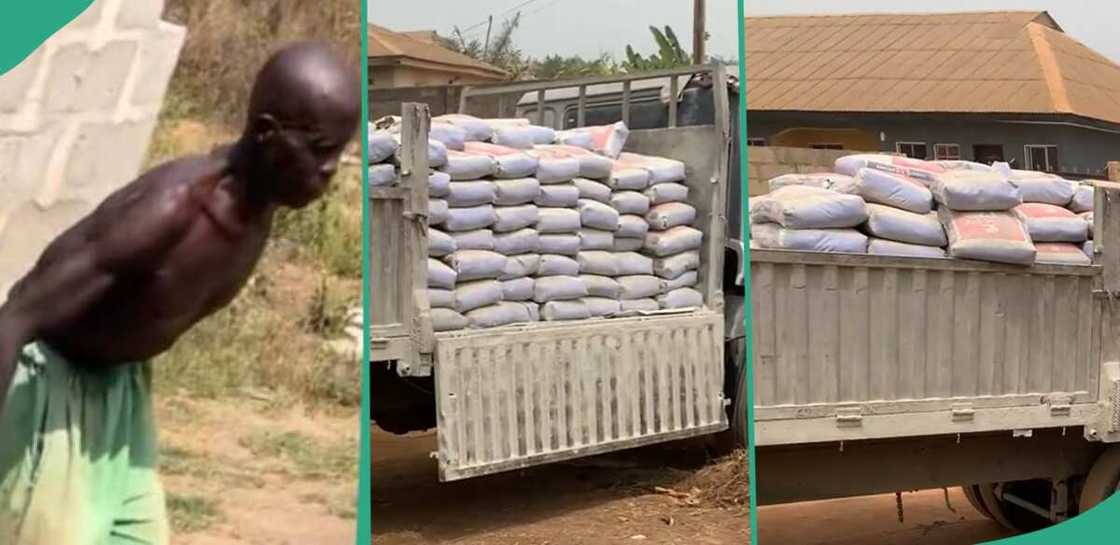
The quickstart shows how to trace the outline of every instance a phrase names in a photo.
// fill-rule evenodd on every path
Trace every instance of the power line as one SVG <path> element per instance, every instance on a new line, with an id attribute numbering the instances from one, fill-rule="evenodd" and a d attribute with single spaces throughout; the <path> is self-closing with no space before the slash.
<path id="1" fill-rule="evenodd" d="M 527 13 L 521 13 L 521 21 L 522 21 L 553 6 L 558 0 L 551 0 L 546 4 L 535 10 Z M 504 17 L 525 6 L 539 1 L 541 0 L 529 0 L 517 6 L 508 10 L 498 17 Z M 469 36 L 476 36 L 485 30 L 480 28 L 470 33 L 466 28 L 459 31 L 463 36 L 465 38 Z M 488 23 L 488 21 L 483 21 L 483 25 Z"/>
<path id="2" fill-rule="evenodd" d="M 527 0 L 514 7 L 507 10 L 497 17 L 500 18 L 510 14 L 526 6 L 528 6 L 540 0 Z M 463 29 L 461 29 L 461 33 L 465 35 L 472 30 L 482 27 L 484 25 L 488 24 L 489 19 L 487 19 Z"/>

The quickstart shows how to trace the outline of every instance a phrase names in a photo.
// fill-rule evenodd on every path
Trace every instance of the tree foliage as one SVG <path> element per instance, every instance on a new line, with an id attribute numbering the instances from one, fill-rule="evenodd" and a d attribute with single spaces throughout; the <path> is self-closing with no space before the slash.
<path id="1" fill-rule="evenodd" d="M 626 46 L 626 60 L 623 64 L 623 68 L 628 72 L 640 72 L 672 68 L 690 65 L 692 61 L 690 55 L 682 48 L 678 39 L 671 27 L 667 25 L 663 31 L 651 25 L 650 29 L 658 48 L 658 52 L 647 57 L 638 54 L 630 44 Z"/>

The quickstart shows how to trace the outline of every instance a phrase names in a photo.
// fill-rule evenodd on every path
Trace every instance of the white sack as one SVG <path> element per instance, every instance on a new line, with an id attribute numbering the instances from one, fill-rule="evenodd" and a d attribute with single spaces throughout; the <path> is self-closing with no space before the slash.
<path id="1" fill-rule="evenodd" d="M 450 124 L 465 130 L 465 140 L 472 141 L 487 141 L 491 139 L 493 135 L 493 131 L 491 125 L 486 121 L 473 116 L 461 114 L 447 114 L 432 118 L 433 122 Z"/>
<path id="2" fill-rule="evenodd" d="M 548 207 L 571 208 L 577 205 L 579 198 L 579 189 L 574 184 L 560 184 L 558 185 L 545 185 L 541 186 L 539 195 L 535 200 L 536 205 L 542 207 Z"/>
<path id="3" fill-rule="evenodd" d="M 1020 191 L 998 172 L 986 172 L 963 170 L 956 170 L 937 175 L 931 189 L 938 203 L 950 209 L 960 211 L 998 211 L 1009 210 L 1022 202 Z"/>
<path id="4" fill-rule="evenodd" d="M 896 172 L 922 180 L 931 181 L 934 175 L 950 171 L 944 167 L 928 161 L 898 156 L 879 154 L 859 154 L 842 157 L 836 160 L 834 169 L 837 173 L 855 177 L 860 169 L 867 168 L 876 168 Z"/>
<path id="5" fill-rule="evenodd" d="M 618 163 L 613 166 L 609 177 L 604 180 L 609 187 L 614 190 L 621 190 L 642 191 L 649 187 L 650 183 L 650 172 L 644 169 L 624 166 Z"/>
<path id="6" fill-rule="evenodd" d="M 454 232 L 461 231 L 468 231 L 490 227 L 497 219 L 497 215 L 492 205 L 484 205 L 480 206 L 465 208 L 449 208 L 446 221 L 442 222 L 446 230 Z"/>
<path id="7" fill-rule="evenodd" d="M 673 227 L 685 225 L 689 225 L 695 221 L 697 213 L 696 209 L 691 205 L 681 202 L 674 202 L 657 205 L 651 208 L 645 217 L 651 228 L 657 230 L 666 230 Z"/>
<path id="8" fill-rule="evenodd" d="M 678 183 L 665 183 L 653 186 L 645 190 L 643 193 L 650 201 L 650 205 L 658 205 L 673 202 L 683 202 L 687 200 L 689 193 L 689 188 L 685 185 Z"/>
<path id="9" fill-rule="evenodd" d="M 453 307 L 457 312 L 465 313 L 477 308 L 495 304 L 502 300 L 502 283 L 495 280 L 480 280 L 459 284 L 454 291 L 454 303 Z"/>
<path id="10" fill-rule="evenodd" d="M 456 251 L 458 247 L 454 238 L 446 233 L 432 228 L 428 228 L 429 257 L 443 257 Z"/>
<path id="11" fill-rule="evenodd" d="M 644 215 L 650 210 L 650 199 L 641 193 L 634 191 L 617 191 L 612 194 L 610 204 L 621 214 Z"/>
<path id="12" fill-rule="evenodd" d="M 432 122 L 429 128 L 429 138 L 440 142 L 449 150 L 463 151 L 466 140 L 466 130 L 448 123 Z"/>
<path id="13" fill-rule="evenodd" d="M 534 178 L 520 178 L 516 179 L 499 180 L 493 182 L 494 190 L 493 204 L 503 206 L 511 206 L 522 205 L 532 203 L 536 200 L 540 193 L 540 182 Z"/>
<path id="14" fill-rule="evenodd" d="M 1079 217 L 1083 219 L 1087 223 L 1088 235 L 1090 239 L 1094 238 L 1094 231 L 1095 227 L 1094 218 L 1094 214 L 1091 210 L 1087 212 L 1083 212 L 1078 214 Z"/>
<path id="15" fill-rule="evenodd" d="M 618 276 L 641 275 L 650 275 L 654 274 L 654 259 L 636 252 L 617 252 L 613 254 Z"/>
<path id="16" fill-rule="evenodd" d="M 535 274 L 539 277 L 560 276 L 578 276 L 580 269 L 580 264 L 573 258 L 568 256 L 552 254 L 542 254 Z"/>
<path id="17" fill-rule="evenodd" d="M 459 250 L 445 258 L 445 262 L 457 273 L 459 282 L 481 279 L 491 279 L 499 277 L 506 263 L 507 257 L 492 251 L 480 250 Z"/>
<path id="18" fill-rule="evenodd" d="M 593 250 L 613 250 L 614 244 L 614 233 L 611 231 L 606 231 L 586 228 L 582 228 L 578 233 L 580 241 L 580 251 Z"/>
<path id="19" fill-rule="evenodd" d="M 519 206 L 499 206 L 494 209 L 494 215 L 495 219 L 492 228 L 495 232 L 509 232 L 518 230 L 535 225 L 539 218 L 539 209 L 534 205 L 528 204 Z"/>
<path id="20" fill-rule="evenodd" d="M 580 274 L 604 276 L 618 276 L 619 274 L 615 256 L 612 252 L 602 251 L 587 251 L 578 253 L 577 259 Z"/>
<path id="21" fill-rule="evenodd" d="M 551 144 L 555 141 L 556 135 L 554 130 L 548 127 L 530 125 L 526 126 L 511 126 L 496 128 L 491 141 L 495 144 L 518 149 L 532 149 L 533 145 L 544 144 Z"/>
<path id="22" fill-rule="evenodd" d="M 611 195 L 611 190 L 608 186 L 592 180 L 584 178 L 574 178 L 573 183 L 579 191 L 579 197 L 582 199 L 588 199 L 609 204 Z"/>
<path id="23" fill-rule="evenodd" d="M 1032 241 L 1036 242 L 1083 242 L 1089 238 L 1088 223 L 1082 218 L 1063 207 L 1050 204 L 1032 202 L 1019 205 L 1012 210 L 1026 225 Z"/>
<path id="24" fill-rule="evenodd" d="M 475 180 L 495 175 L 497 171 L 497 162 L 491 157 L 486 155 L 459 151 L 449 151 L 446 163 L 440 167 L 442 171 L 448 174 L 452 180 Z"/>
<path id="25" fill-rule="evenodd" d="M 627 166 L 646 169 L 650 174 L 649 185 L 672 182 L 678 182 L 686 179 L 686 167 L 683 162 L 667 158 L 641 155 L 633 153 L 621 153 L 618 161 Z"/>
<path id="26" fill-rule="evenodd" d="M 576 147 L 587 150 L 594 150 L 594 145 L 592 133 L 575 130 L 569 130 L 567 131 L 557 131 L 556 136 L 556 143 Z"/>
<path id="27" fill-rule="evenodd" d="M 865 168 L 858 171 L 856 179 L 860 195 L 869 203 L 880 203 L 918 214 L 926 214 L 933 210 L 933 197 L 931 192 L 922 181 L 910 177 L 898 172 L 882 170 L 875 168 Z"/>
<path id="28" fill-rule="evenodd" d="M 539 236 L 538 248 L 541 253 L 571 256 L 575 256 L 580 252 L 581 246 L 581 240 L 578 234 L 544 234 Z"/>
<path id="29" fill-rule="evenodd" d="M 643 248 L 656 257 L 662 257 L 691 250 L 699 249 L 702 243 L 703 233 L 696 229 L 685 226 L 677 226 L 666 231 L 652 232 L 648 233 L 644 240 Z"/>
<path id="30" fill-rule="evenodd" d="M 619 226 L 619 212 L 609 205 L 594 200 L 586 199 L 579 199 L 577 205 L 580 213 L 582 226 L 612 232 L 616 231 Z"/>
<path id="31" fill-rule="evenodd" d="M 527 301 L 533 299 L 535 282 L 534 278 L 524 277 L 523 278 L 501 281 L 502 289 L 502 297 L 504 301 Z"/>
<path id="32" fill-rule="evenodd" d="M 593 297 L 587 297 L 580 300 L 587 308 L 591 317 L 607 317 L 612 316 L 621 312 L 621 306 L 619 301 L 613 298 Z"/>
<path id="33" fill-rule="evenodd" d="M 533 320 L 528 309 L 524 304 L 501 302 L 493 305 L 476 309 L 465 314 L 470 328 L 490 328 L 519 323 L 527 323 Z"/>
<path id="34" fill-rule="evenodd" d="M 532 152 L 541 159 L 549 158 L 560 159 L 576 159 L 579 163 L 579 176 L 584 178 L 597 179 L 604 179 L 610 176 L 615 161 L 579 147 L 568 145 L 553 145 L 551 146 L 536 146 Z"/>
<path id="35" fill-rule="evenodd" d="M 639 215 L 626 214 L 619 217 L 619 225 L 618 229 L 615 233 L 616 238 L 644 238 L 649 230 L 649 224 L 643 217 Z"/>
<path id="36" fill-rule="evenodd" d="M 864 222 L 867 218 L 866 202 L 860 197 L 807 186 L 787 186 L 763 197 L 750 199 L 750 222 L 755 223 L 776 223 L 783 227 L 791 229 L 822 229 L 854 227 Z"/>
<path id="37" fill-rule="evenodd" d="M 489 181 L 454 181 L 450 183 L 449 192 L 445 200 L 447 201 L 449 206 L 453 208 L 464 208 L 478 206 L 486 204 L 492 204 L 495 199 L 495 187 L 493 183 Z"/>
<path id="38" fill-rule="evenodd" d="M 950 256 L 956 258 L 1026 265 L 1030 265 L 1035 261 L 1036 251 L 1025 225 L 1013 212 L 958 212 L 943 208 L 939 210 L 939 217 L 948 235 Z"/>
<path id="39" fill-rule="evenodd" d="M 620 287 L 620 299 L 627 300 L 650 298 L 654 297 L 664 291 L 665 281 L 654 276 L 648 275 L 635 275 L 633 276 L 623 276 L 616 279 Z"/>
<path id="40" fill-rule="evenodd" d="M 577 233 L 581 226 L 579 212 L 573 209 L 557 208 L 543 208 L 539 210 L 539 216 L 536 224 L 536 228 L 540 234 L 563 233 Z"/>
<path id="41" fill-rule="evenodd" d="M 385 187 L 397 184 L 398 177 L 394 165 L 390 164 L 377 164 L 368 167 L 368 182 L 370 187 Z"/>
<path id="42" fill-rule="evenodd" d="M 431 308 L 452 308 L 454 304 L 454 291 L 446 289 L 429 289 L 428 292 L 429 304 Z"/>
<path id="43" fill-rule="evenodd" d="M 494 176 L 498 178 L 506 179 L 521 178 L 534 176 L 538 167 L 539 162 L 537 158 L 531 156 L 523 151 L 503 146 L 479 142 L 468 142 L 465 148 L 467 153 L 474 154 L 491 158 L 496 165 Z"/>
<path id="44" fill-rule="evenodd" d="M 697 291 L 691 288 L 679 288 L 658 296 L 656 299 L 662 309 L 679 309 L 700 307 L 703 306 L 703 296 Z"/>
<path id="45" fill-rule="evenodd" d="M 621 288 L 615 279 L 609 277 L 594 275 L 582 274 L 578 277 L 584 282 L 590 296 L 595 297 L 618 299 L 621 294 Z"/>
<path id="46" fill-rule="evenodd" d="M 1095 187 L 1086 183 L 1082 183 L 1077 185 L 1074 196 L 1068 206 L 1073 211 L 1079 213 L 1093 211 L 1095 202 Z"/>
<path id="47" fill-rule="evenodd" d="M 510 280 L 520 278 L 537 274 L 540 262 L 540 254 L 523 254 L 508 257 L 499 277 L 500 280 Z"/>
<path id="48" fill-rule="evenodd" d="M 430 199 L 428 206 L 428 225 L 437 225 L 444 224 L 450 217 L 450 210 L 445 200 L 439 199 Z"/>
<path id="49" fill-rule="evenodd" d="M 580 164 L 578 159 L 572 158 L 558 158 L 540 157 L 536 176 L 542 184 L 548 184 L 565 183 L 569 182 L 580 175 Z"/>
<path id="50" fill-rule="evenodd" d="M 587 288 L 579 278 L 574 276 L 551 276 L 536 279 L 534 290 L 534 302 L 545 303 L 551 301 L 558 301 L 578 299 L 588 296 Z"/>
<path id="51" fill-rule="evenodd" d="M 616 234 L 614 244 L 612 250 L 616 252 L 624 252 L 637 251 L 642 249 L 644 245 L 644 234 L 641 238 L 623 237 Z"/>
<path id="52" fill-rule="evenodd" d="M 868 237 L 856 230 L 849 228 L 827 229 L 786 229 L 774 223 L 757 223 L 751 225 L 751 243 L 759 248 L 818 252 L 863 254 L 867 251 Z"/>
<path id="53" fill-rule="evenodd" d="M 1036 258 L 1036 263 L 1051 264 L 1074 265 L 1091 265 L 1092 261 L 1088 254 L 1083 250 L 1081 245 L 1069 243 L 1053 242 L 1035 243 L 1037 253 Z"/>
<path id="54" fill-rule="evenodd" d="M 435 171 L 429 175 L 429 197 L 434 198 L 445 198 L 450 192 L 451 177 L 447 173 Z"/>
<path id="55" fill-rule="evenodd" d="M 888 206 L 877 204 L 867 204 L 868 219 L 863 228 L 865 232 L 875 237 L 912 244 L 942 247 L 947 246 L 947 239 L 936 213 L 917 214 Z"/>
<path id="56" fill-rule="evenodd" d="M 1010 183 L 1017 187 L 1024 203 L 1046 203 L 1061 206 L 1069 205 L 1074 196 L 1077 188 L 1076 183 L 1051 174 L 1030 171 L 1012 170 L 1009 179 Z"/>
<path id="57" fill-rule="evenodd" d="M 660 306 L 656 299 L 650 298 L 645 299 L 629 300 L 624 300 L 620 301 L 620 305 L 622 312 L 651 312 L 660 310 Z"/>
<path id="58" fill-rule="evenodd" d="M 768 181 L 769 192 L 791 185 L 816 187 L 846 194 L 859 194 L 859 187 L 854 177 L 842 174 L 832 173 L 806 173 L 802 174 L 788 174 L 776 177 Z"/>
<path id="59" fill-rule="evenodd" d="M 971 170 L 983 172 L 988 172 L 992 171 L 992 167 L 982 163 L 960 160 L 939 160 L 930 162 L 933 164 L 944 168 L 947 170 Z"/>
<path id="60" fill-rule="evenodd" d="M 871 255 L 902 257 L 937 258 L 943 258 L 947 257 L 946 251 L 941 247 L 911 244 L 876 238 L 871 238 L 866 252 Z"/>
<path id="61" fill-rule="evenodd" d="M 621 121 L 610 125 L 578 128 L 571 132 L 582 132 L 590 134 L 591 138 L 591 149 L 601 154 L 611 158 L 617 158 L 625 146 L 626 141 L 629 135 L 629 130 L 625 124 Z M 566 141 L 574 143 L 571 140 L 565 139 Z"/>
<path id="62" fill-rule="evenodd" d="M 431 314 L 433 329 L 436 332 L 440 332 L 458 330 L 466 328 L 469 322 L 463 315 L 453 310 L 446 308 L 432 308 Z"/>
<path id="63" fill-rule="evenodd" d="M 591 315 L 587 305 L 581 300 L 572 300 L 570 301 L 551 301 L 542 305 L 540 312 L 541 320 L 548 321 L 565 321 L 589 319 Z"/>
<path id="64" fill-rule="evenodd" d="M 397 153 L 399 143 L 387 131 L 368 130 L 368 160 L 370 164 L 382 163 Z M 373 126 L 371 122 L 368 126 L 371 130 Z"/>
<path id="65" fill-rule="evenodd" d="M 699 251 L 690 251 L 666 257 L 652 260 L 652 273 L 662 278 L 669 279 L 675 279 L 689 271 L 697 270 L 701 262 L 701 257 Z"/>
<path id="66" fill-rule="evenodd" d="M 437 288 L 450 290 L 455 288 L 457 277 L 455 270 L 442 262 L 432 258 L 428 258 L 428 268 L 427 283 L 430 288 Z"/>
<path id="67" fill-rule="evenodd" d="M 695 271 L 689 271 L 673 279 L 667 280 L 666 281 L 665 291 L 670 291 L 686 287 L 695 287 L 698 283 L 698 272 L 694 270 Z"/>
<path id="68" fill-rule="evenodd" d="M 492 239 L 493 243 L 493 250 L 507 256 L 511 256 L 538 252 L 539 248 L 539 236 L 535 229 L 525 228 L 515 231 L 494 235 Z"/>

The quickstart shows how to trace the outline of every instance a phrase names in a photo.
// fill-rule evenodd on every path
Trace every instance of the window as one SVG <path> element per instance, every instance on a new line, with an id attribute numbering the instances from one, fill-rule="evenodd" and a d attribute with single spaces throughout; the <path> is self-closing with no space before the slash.
<path id="1" fill-rule="evenodd" d="M 842 144 L 834 143 L 817 143 L 813 144 L 809 144 L 811 149 L 829 150 L 843 150 L 844 148 Z"/>
<path id="2" fill-rule="evenodd" d="M 922 142 L 898 142 L 896 145 L 896 151 L 910 158 L 924 160 L 928 159 L 928 147 L 926 143 Z"/>
<path id="3" fill-rule="evenodd" d="M 761 137 L 748 137 L 747 142 L 748 146 L 757 147 L 765 147 L 767 144 L 766 139 Z"/>
<path id="4" fill-rule="evenodd" d="M 1025 145 L 1026 169 L 1047 172 L 1058 172 L 1058 150 L 1057 146 L 1051 145 Z"/>
<path id="5" fill-rule="evenodd" d="M 935 144 L 934 149 L 934 156 L 935 160 L 960 160 L 961 157 L 960 152 L 960 146 L 957 144 Z"/>

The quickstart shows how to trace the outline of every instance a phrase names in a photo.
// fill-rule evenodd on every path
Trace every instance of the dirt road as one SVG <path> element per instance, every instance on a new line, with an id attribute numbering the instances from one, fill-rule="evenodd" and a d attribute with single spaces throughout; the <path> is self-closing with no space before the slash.
<path id="1" fill-rule="evenodd" d="M 704 447 L 695 443 L 666 445 L 596 458 L 582 463 L 561 464 L 440 485 L 435 462 L 427 455 L 435 449 L 435 436 L 429 433 L 399 437 L 373 430 L 373 545 L 600 545 L 618 543 L 701 545 L 737 545 L 749 542 L 747 509 L 706 497 L 703 491 L 692 491 L 693 487 L 715 490 L 728 481 L 727 463 L 704 467 L 710 459 Z M 656 492 L 655 487 L 694 493 L 697 501 Z"/>
<path id="2" fill-rule="evenodd" d="M 942 490 L 925 491 L 903 494 L 904 522 L 898 523 L 895 495 L 886 495 L 761 507 L 758 512 L 759 545 L 971 545 L 1009 537 L 1010 533 L 974 510 L 958 489 L 950 489 L 950 503 L 955 512 L 948 509 Z"/>

